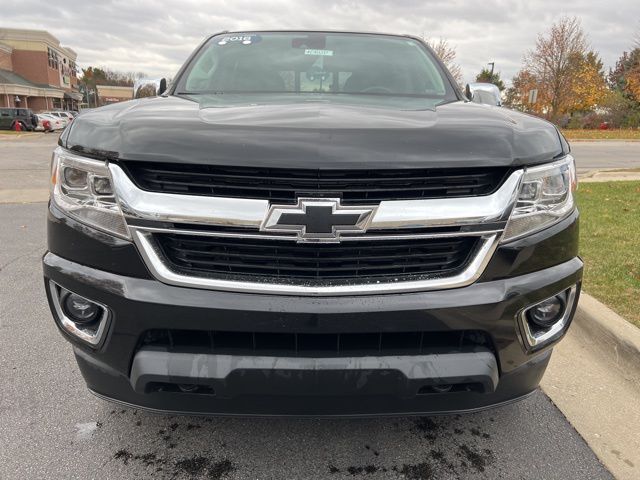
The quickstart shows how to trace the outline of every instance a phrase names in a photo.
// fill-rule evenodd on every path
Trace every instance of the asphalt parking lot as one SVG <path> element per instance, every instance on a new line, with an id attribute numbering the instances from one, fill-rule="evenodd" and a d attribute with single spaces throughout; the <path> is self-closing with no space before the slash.
<path id="1" fill-rule="evenodd" d="M 45 301 L 40 262 L 46 247 L 45 229 L 46 203 L 5 203 L 0 204 L 0 395 L 0 479 L 175 478 L 282 479 L 358 478 L 375 479 L 495 478 L 518 479 L 589 479 L 612 478 L 590 449 L 551 401 L 540 391 L 519 403 L 478 414 L 422 418 L 337 419 L 303 419 L 207 418 L 164 416 L 116 406 L 93 397 L 86 391 L 69 346 L 55 328 Z M 46 189 L 49 155 L 56 138 L 42 136 L 0 141 L 0 192 Z"/>

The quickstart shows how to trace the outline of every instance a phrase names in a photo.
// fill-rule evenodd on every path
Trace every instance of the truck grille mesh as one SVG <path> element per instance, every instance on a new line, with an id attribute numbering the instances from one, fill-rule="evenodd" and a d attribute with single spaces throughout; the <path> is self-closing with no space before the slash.
<path id="1" fill-rule="evenodd" d="M 272 202 L 294 203 L 297 197 L 303 195 L 340 195 L 345 203 L 369 204 L 387 200 L 405 200 L 435 198 L 447 198 L 485 195 L 495 192 L 508 173 L 508 169 L 500 167 L 429 169 L 363 170 L 318 170 L 175 164 L 125 161 L 121 163 L 138 187 L 148 191 L 170 193 L 268 200 Z"/>
<path id="2" fill-rule="evenodd" d="M 173 270 L 192 276 L 241 277 L 254 281 L 261 279 L 272 282 L 287 282 L 296 281 L 308 284 L 337 283 L 356 280 L 360 283 L 369 279 L 373 281 L 382 278 L 397 280 L 418 276 L 445 276 L 453 274 L 464 267 L 478 243 L 478 237 L 469 237 L 371 241 L 351 241 L 334 244 L 297 243 L 293 241 L 196 236 L 167 233 L 154 235 L 163 255 Z"/>
<path id="3" fill-rule="evenodd" d="M 140 340 L 140 347 L 157 347 L 176 352 L 197 352 L 218 354 L 304 357 L 302 356 L 330 357 L 341 356 L 350 357 L 370 355 L 416 355 L 434 353 L 441 351 L 452 352 L 474 347 L 483 347 L 493 349 L 491 339 L 485 332 L 475 330 L 441 331 L 330 333 L 215 331 L 199 330 L 179 330 L 158 329 L 145 332 Z"/>

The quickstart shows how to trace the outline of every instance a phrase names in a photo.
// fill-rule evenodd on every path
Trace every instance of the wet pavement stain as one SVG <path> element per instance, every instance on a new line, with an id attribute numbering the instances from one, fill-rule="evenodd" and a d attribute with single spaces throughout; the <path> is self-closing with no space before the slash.
<path id="1" fill-rule="evenodd" d="M 171 464 L 167 458 L 159 456 L 153 452 L 142 454 L 134 454 L 125 449 L 119 449 L 113 456 L 114 459 L 121 460 L 123 464 L 129 466 L 134 461 L 145 467 L 155 467 L 155 473 L 163 472 L 170 464 L 170 471 L 173 477 L 180 475 L 186 475 L 193 478 L 207 478 L 213 480 L 221 480 L 236 469 L 235 464 L 228 459 L 212 460 L 202 455 L 196 455 L 192 457 L 187 457 L 176 460 Z"/>
<path id="2" fill-rule="evenodd" d="M 428 463 L 425 462 L 417 464 L 412 465 L 404 464 L 399 470 L 395 467 L 393 469 L 403 475 L 406 479 L 411 480 L 426 480 L 434 478 L 434 472 L 432 466 Z"/>
<path id="3" fill-rule="evenodd" d="M 384 467 L 379 467 L 371 464 L 364 466 L 350 466 L 344 469 L 344 473 L 345 472 L 352 476 L 369 475 L 374 474 L 378 472 L 386 472 L 389 470 Z M 343 472 L 343 471 L 336 467 L 330 464 L 329 469 L 329 474 L 339 474 Z"/>
<path id="4" fill-rule="evenodd" d="M 369 445 L 365 445 L 365 447 L 366 449 L 371 451 L 375 456 L 379 456 L 380 455 L 379 451 L 376 450 L 371 448 Z"/>
<path id="5" fill-rule="evenodd" d="M 282 471 L 290 471 L 292 478 L 319 478 L 388 480 L 481 479 L 512 478 L 504 468 L 501 452 L 503 445 L 501 438 L 489 417 L 406 417 L 387 422 L 376 420 L 308 420 L 236 419 L 157 416 L 131 410 L 110 412 L 106 409 L 98 419 L 103 425 L 95 441 L 100 442 L 113 437 L 114 431 L 121 430 L 128 424 L 131 435 L 125 442 L 112 444 L 109 457 L 113 462 L 113 468 L 125 468 L 127 473 L 122 478 L 149 478 L 183 480 L 200 478 L 217 480 L 275 478 L 285 478 Z M 294 460 L 302 445 L 310 447 L 305 454 L 311 463 Z M 337 443 L 323 443 L 315 435 L 328 435 L 329 431 Z M 395 438 L 400 439 L 408 449 L 399 452 Z M 266 436 L 272 435 L 270 444 L 259 441 Z M 230 432 L 242 431 L 242 437 L 229 436 Z M 355 444 L 349 442 L 356 434 L 361 440 Z M 312 470 L 299 470 L 302 465 Z M 310 430 L 320 432 L 310 436 Z"/>
<path id="6" fill-rule="evenodd" d="M 113 457 L 115 459 L 119 459 L 123 461 L 124 465 L 128 465 L 129 461 L 132 457 L 132 454 L 128 452 L 128 451 L 124 449 L 121 449 L 116 452 L 115 453 Z"/>
<path id="7" fill-rule="evenodd" d="M 473 469 L 479 472 L 484 472 L 486 467 L 494 462 L 494 456 L 490 449 L 484 449 L 481 451 L 473 449 L 466 445 L 459 445 L 458 455 L 467 459 L 470 463 Z"/>
<path id="8" fill-rule="evenodd" d="M 202 475 L 209 466 L 209 461 L 206 457 L 200 456 L 194 456 L 194 457 L 182 459 L 175 462 L 176 470 L 186 473 L 190 475 Z"/>
<path id="9" fill-rule="evenodd" d="M 436 441 L 438 431 L 440 430 L 440 426 L 431 419 L 427 417 L 419 417 L 415 422 L 415 430 L 421 434 L 426 439 L 432 441 Z"/>

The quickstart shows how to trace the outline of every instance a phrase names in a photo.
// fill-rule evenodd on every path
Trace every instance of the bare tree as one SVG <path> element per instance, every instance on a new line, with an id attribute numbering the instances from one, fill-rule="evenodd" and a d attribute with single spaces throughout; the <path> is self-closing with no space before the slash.
<path id="1" fill-rule="evenodd" d="M 581 60 L 587 54 L 588 44 L 579 19 L 575 17 L 561 17 L 550 29 L 546 34 L 539 34 L 535 49 L 528 52 L 524 58 L 525 69 L 537 79 L 538 83 L 548 96 L 548 109 L 547 116 L 552 120 L 557 120 L 572 102 L 574 76 Z"/>
<path id="2" fill-rule="evenodd" d="M 446 39 L 440 38 L 439 40 L 425 39 L 425 40 L 446 66 L 459 86 L 462 84 L 462 68 L 455 62 L 456 56 L 456 51 L 455 47 L 451 46 Z"/>

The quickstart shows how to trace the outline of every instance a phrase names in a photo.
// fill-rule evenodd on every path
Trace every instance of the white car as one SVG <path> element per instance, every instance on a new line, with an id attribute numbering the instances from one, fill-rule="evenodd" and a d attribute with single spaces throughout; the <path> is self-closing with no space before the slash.
<path id="1" fill-rule="evenodd" d="M 65 127 L 71 122 L 73 118 L 70 118 L 70 116 L 64 112 L 60 111 L 49 111 L 47 112 L 43 112 L 44 114 L 58 118 L 63 121 L 64 127 Z"/>
<path id="2" fill-rule="evenodd" d="M 35 116 L 37 120 L 37 125 L 34 129 L 34 131 L 40 131 L 49 132 L 53 131 L 53 119 L 47 117 L 43 115 L 38 115 L 36 114 Z"/>
<path id="3" fill-rule="evenodd" d="M 69 122 L 57 116 L 51 115 L 47 113 L 40 113 L 35 116 L 38 118 L 38 126 L 34 129 L 37 131 L 45 131 L 43 123 L 44 120 L 48 121 L 50 125 L 49 131 L 53 131 L 60 130 L 64 129 Z"/>

